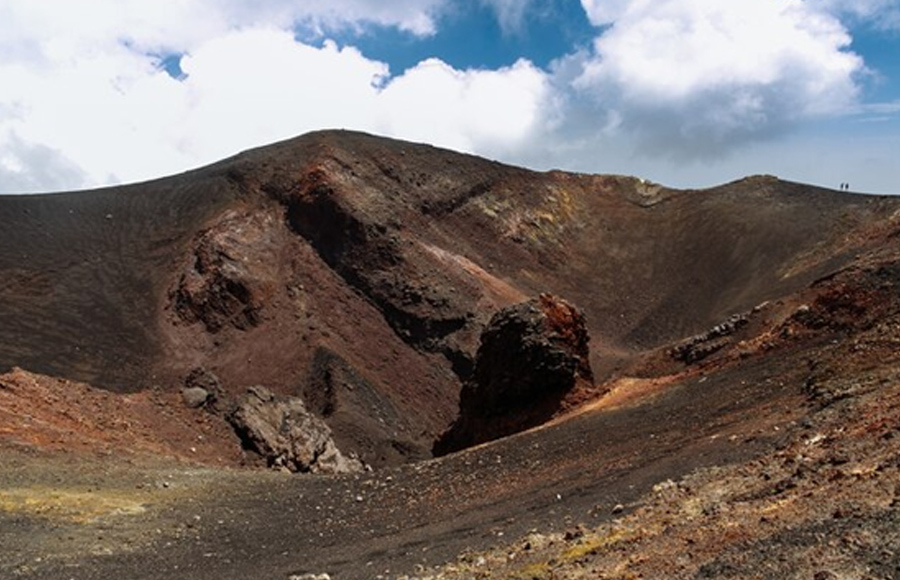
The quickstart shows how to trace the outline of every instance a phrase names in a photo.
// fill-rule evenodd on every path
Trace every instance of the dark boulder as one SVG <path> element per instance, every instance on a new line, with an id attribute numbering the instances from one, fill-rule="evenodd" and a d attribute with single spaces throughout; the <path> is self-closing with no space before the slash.
<path id="1" fill-rule="evenodd" d="M 182 392 L 183 400 L 188 407 L 197 408 L 202 407 L 215 414 L 224 415 L 232 410 L 230 401 L 218 377 L 212 372 L 202 367 L 198 367 L 191 370 L 185 377 Z"/>
<path id="2" fill-rule="evenodd" d="M 434 445 L 434 454 L 440 455 L 527 429 L 543 423 L 565 408 L 567 398 L 579 390 L 593 388 L 593 377 L 589 359 L 589 338 L 583 313 L 567 302 L 548 294 L 504 309 L 495 314 L 482 334 L 472 379 L 464 385 L 461 393 L 459 417 Z"/>

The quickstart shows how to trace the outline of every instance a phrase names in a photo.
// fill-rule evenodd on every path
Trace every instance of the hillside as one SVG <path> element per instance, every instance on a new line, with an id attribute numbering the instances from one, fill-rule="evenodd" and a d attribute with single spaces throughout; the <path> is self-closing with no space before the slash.
<path id="1" fill-rule="evenodd" d="M 840 193 L 759 175 L 705 190 L 674 190 L 633 177 L 534 172 L 440 149 L 349 132 L 329 130 L 247 152 L 203 169 L 147 183 L 86 192 L 0 197 L 4 251 L 0 253 L 0 373 L 0 451 L 14 467 L 0 484 L 0 542 L 16 548 L 1 565 L 39 579 L 64 571 L 80 578 L 129 569 L 135 578 L 172 578 L 171 561 L 195 570 L 185 578 L 210 578 L 237 565 L 217 557 L 197 573 L 196 554 L 219 553 L 224 542 L 240 546 L 242 577 L 277 578 L 325 569 L 335 577 L 369 577 L 453 560 L 465 547 L 484 549 L 542 525 L 559 530 L 589 517 L 606 522 L 617 504 L 636 507 L 656 484 L 712 469 L 754 461 L 795 444 L 804 420 L 838 433 L 839 418 L 823 414 L 815 380 L 839 386 L 866 372 L 894 390 L 893 325 L 899 309 L 900 199 Z M 576 306 L 586 322 L 593 384 L 559 406 L 550 425 L 430 462 L 432 446 L 457 417 L 462 386 L 472 379 L 482 331 L 499 311 L 540 295 L 555 295 Z M 228 425 L 248 388 L 262 386 L 277 400 L 300 399 L 314 421 L 324 421 L 342 454 L 375 470 L 374 475 L 285 477 L 236 467 L 260 466 L 247 435 Z M 111 526 L 112 552 L 70 569 L 82 544 L 63 548 L 39 523 L 49 521 L 79 535 L 97 521 Z M 88 482 L 117 500 L 97 505 L 82 497 L 72 505 L 40 496 L 62 456 L 72 472 L 60 485 L 71 492 Z M 152 545 L 183 539 L 168 563 L 146 568 L 138 564 Z M 889 425 L 894 408 L 864 388 L 843 398 L 860 407 L 874 406 Z M 169 478 L 179 491 L 167 498 L 157 487 L 129 493 L 117 483 Z M 175 512 L 195 500 L 198 522 L 223 521 L 219 526 L 186 525 Z M 111 513 L 134 504 L 149 513 L 121 525 Z M 195 407 L 181 396 L 199 384 L 207 395 Z M 52 549 L 63 555 L 48 564 L 22 563 Z M 257 504 L 282 507 L 298 496 L 317 498 L 286 512 Z M 865 462 L 868 434 L 851 452 Z M 40 515 L 23 506 L 50 504 Z M 147 535 L 158 524 L 162 538 Z"/>

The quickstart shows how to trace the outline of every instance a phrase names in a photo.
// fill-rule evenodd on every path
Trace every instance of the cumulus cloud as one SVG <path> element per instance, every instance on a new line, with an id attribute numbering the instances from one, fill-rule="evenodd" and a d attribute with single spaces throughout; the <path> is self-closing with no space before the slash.
<path id="1" fill-rule="evenodd" d="M 880 0 L 820 0 L 581 0 L 597 32 L 593 46 L 560 58 L 547 72 L 524 60 L 498 70 L 459 70 L 438 59 L 429 59 L 405 71 L 392 71 L 353 48 L 321 40 L 337 29 L 391 26 L 419 36 L 434 33 L 451 0 L 274 0 L 251 4 L 243 0 L 162 0 L 151 3 L 135 0 L 7 0 L 0 9 L 0 191 L 65 188 L 150 178 L 204 164 L 244 149 L 319 128 L 338 127 L 365 130 L 545 167 L 551 165 L 613 171 L 648 167 L 637 159 L 711 160 L 750 143 L 765 141 L 810 120 L 859 110 L 856 77 L 865 70 L 862 60 L 849 50 L 850 37 L 837 16 L 867 17 L 896 5 Z M 502 27 L 513 32 L 537 0 L 479 0 L 494 10 Z M 178 60 L 184 78 L 172 78 L 162 66 L 163 58 Z M 315 46 L 297 39 L 316 37 Z"/>
<path id="2" fill-rule="evenodd" d="M 462 71 L 434 58 L 391 78 L 386 64 L 371 60 L 352 47 L 340 47 L 328 40 L 315 47 L 297 40 L 291 25 L 300 16 L 313 14 L 319 23 L 333 20 L 382 21 L 427 32 L 414 13 L 426 18 L 437 2 L 408 2 L 405 11 L 362 0 L 331 2 L 269 2 L 258 13 L 243 15 L 249 4 L 235 1 L 173 2 L 173 14 L 198 24 L 166 35 L 159 7 L 148 5 L 139 24 L 128 25 L 135 16 L 127 10 L 92 11 L 89 22 L 65 6 L 55 17 L 39 3 L 24 3 L 11 12 L 21 40 L 0 50 L 0 148 L 9 160 L 0 175 L 0 191 L 17 191 L 29 186 L 42 189 L 67 187 L 145 179 L 208 163 L 244 149 L 321 128 L 340 127 L 371 131 L 479 153 L 508 150 L 523 141 L 537 123 L 546 91 L 545 74 L 524 61 L 503 69 Z M 161 67 L 161 55 L 179 52 L 183 78 L 175 79 Z M 61 163 L 39 163 L 38 152 L 59 152 Z M 118 23 L 115 15 L 132 14 Z M 213 4 L 219 10 L 206 13 Z"/>
<path id="3" fill-rule="evenodd" d="M 141 50 L 182 52 L 191 50 L 199 44 L 231 30 L 265 26 L 287 30 L 297 27 L 305 27 L 321 32 L 346 27 L 357 27 L 369 24 L 392 26 L 420 35 L 432 34 L 435 30 L 435 17 L 443 10 L 446 0 L 397 0 L 390 2 L 375 0 L 268 0 L 260 2 L 241 0 L 158 0 L 151 2 L 140 0 L 5 0 L 0 10 L 0 54 L 6 55 L 24 45 L 50 56 L 59 48 L 84 49 L 123 42 Z"/>
<path id="4" fill-rule="evenodd" d="M 716 0 L 582 0 L 592 23 L 606 26 L 596 38 L 592 52 L 572 56 L 557 66 L 571 76 L 571 87 L 595 108 L 605 130 L 631 135 L 644 153 L 672 155 L 682 158 L 701 158 L 722 154 L 749 141 L 768 138 L 810 118 L 848 111 L 857 99 L 856 77 L 864 68 L 862 59 L 847 50 L 851 38 L 838 20 L 801 0 L 733 0 L 726 3 Z"/>
<path id="5" fill-rule="evenodd" d="M 617 21 L 626 11 L 632 0 L 581 0 L 582 5 L 591 23 L 597 26 L 607 25 Z"/>
<path id="6" fill-rule="evenodd" d="M 437 136 L 442 145 L 468 152 L 493 153 L 525 146 L 540 128 L 551 97 L 546 75 L 527 61 L 521 60 L 512 66 L 493 71 L 459 71 L 436 59 L 431 59 L 421 63 L 390 83 L 379 96 L 386 117 L 381 125 L 386 133 L 424 141 L 432 141 Z"/>

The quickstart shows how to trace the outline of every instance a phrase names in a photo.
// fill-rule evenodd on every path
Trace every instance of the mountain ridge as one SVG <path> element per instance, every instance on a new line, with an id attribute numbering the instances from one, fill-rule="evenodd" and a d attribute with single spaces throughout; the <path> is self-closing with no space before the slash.
<path id="1" fill-rule="evenodd" d="M 2 312 L 0 368 L 16 366 L 126 392 L 150 388 L 177 389 L 186 375 L 201 367 L 216 373 L 232 394 L 259 382 L 283 394 L 300 394 L 323 380 L 309 373 L 316 357 L 337 357 L 372 394 L 369 408 L 351 397 L 342 435 L 374 464 L 399 460 L 389 448 L 426 449 L 453 418 L 460 386 L 471 372 L 481 329 L 495 310 L 549 291 L 583 307 L 594 342 L 591 361 L 600 378 L 608 378 L 634 357 L 704 330 L 732 315 L 799 288 L 848 262 L 858 247 L 851 234 L 900 207 L 892 198 L 848 196 L 760 175 L 705 190 L 673 190 L 635 178 L 531 171 L 428 146 L 341 131 L 319 132 L 242 153 L 205 168 L 151 182 L 81 193 L 26 197 L 0 197 L 0 217 L 7 226 Z M 403 429 L 418 435 L 398 438 L 364 418 L 381 407 L 412 422 Z"/>
<path id="2" fill-rule="evenodd" d="M 900 404 L 900 198 L 848 194 L 757 175 L 704 190 L 674 190 L 633 177 L 534 172 L 440 149 L 350 132 L 323 132 L 260 148 L 175 177 L 91 192 L 0 198 L 4 251 L 0 253 L 0 459 L 0 574 L 35 578 L 299 578 L 470 577 L 580 578 L 633 569 L 648 577 L 696 578 L 729 571 L 788 570 L 810 577 L 822 574 L 897 567 L 882 545 L 900 548 L 893 533 L 900 482 Z M 308 453 L 346 458 L 340 476 L 285 475 L 262 467 L 309 471 Z M 466 427 L 461 451 L 432 459 L 433 444 L 454 423 Z"/>

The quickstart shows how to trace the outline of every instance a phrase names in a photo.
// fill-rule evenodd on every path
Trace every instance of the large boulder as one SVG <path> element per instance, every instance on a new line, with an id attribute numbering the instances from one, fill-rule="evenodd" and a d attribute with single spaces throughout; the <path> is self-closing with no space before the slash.
<path id="1" fill-rule="evenodd" d="M 280 398 L 264 387 L 256 386 L 248 389 L 245 399 L 239 403 L 229 418 L 234 428 L 247 447 L 263 456 L 271 467 L 288 469 L 293 472 L 318 473 L 345 473 L 362 471 L 364 466 L 358 459 L 345 457 L 334 443 L 330 428 L 320 419 L 311 414 L 299 398 Z"/>
<path id="2" fill-rule="evenodd" d="M 589 339 L 584 316 L 576 307 L 561 299 L 547 293 L 536 298 L 504 309 L 495 314 L 482 334 L 472 379 L 464 384 L 461 394 L 459 417 L 434 445 L 434 454 L 440 455 L 524 430 L 543 423 L 565 408 L 566 401 L 577 391 L 593 388 L 593 376 L 589 360 Z"/>

